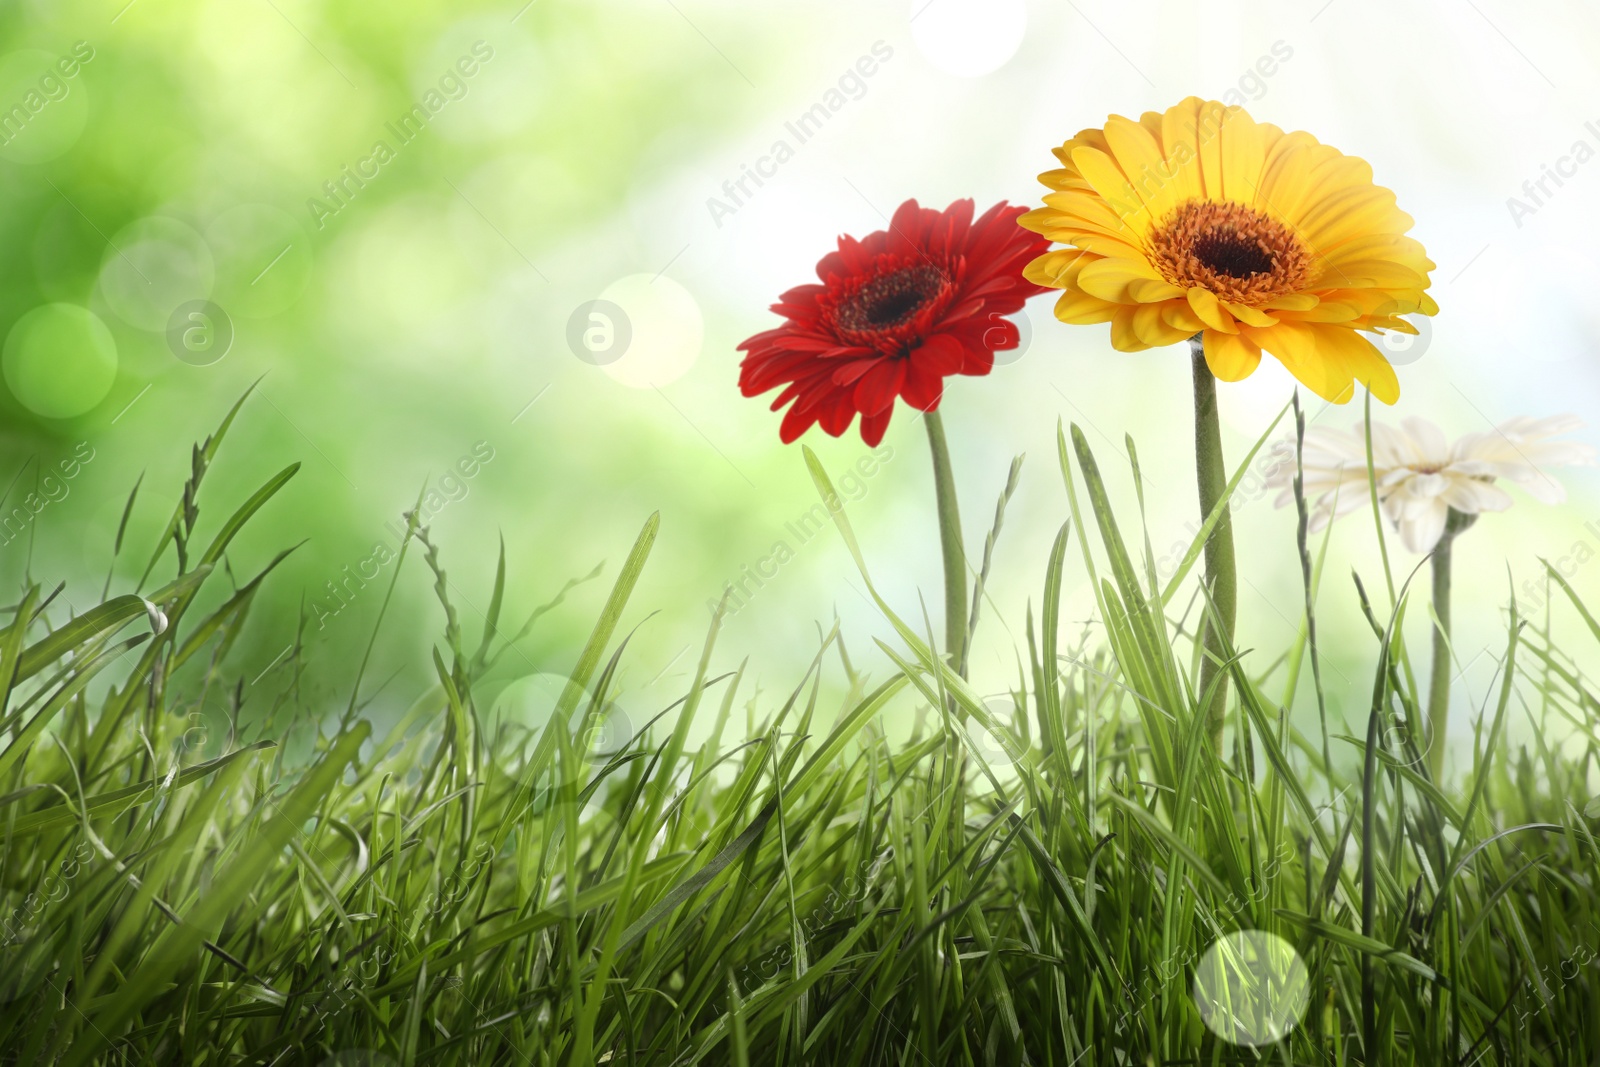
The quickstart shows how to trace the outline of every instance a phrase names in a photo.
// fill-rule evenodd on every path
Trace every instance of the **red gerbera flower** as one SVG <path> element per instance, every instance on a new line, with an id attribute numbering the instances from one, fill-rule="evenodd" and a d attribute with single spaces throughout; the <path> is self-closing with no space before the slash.
<path id="1" fill-rule="evenodd" d="M 988 375 L 995 351 L 1017 348 L 1021 335 L 1008 316 L 1020 310 L 1027 298 L 1047 290 L 1022 278 L 1022 267 L 1048 249 L 1048 241 L 1019 227 L 1016 221 L 1027 209 L 1001 202 L 974 221 L 972 199 L 958 200 L 943 212 L 920 207 L 913 198 L 898 208 L 887 231 L 876 231 L 860 241 L 845 235 L 816 268 L 821 282 L 792 288 L 771 308 L 788 321 L 742 342 L 741 392 L 751 397 L 785 385 L 771 409 L 792 403 L 781 424 L 780 438 L 788 444 L 818 422 L 830 436 L 842 436 L 859 412 L 863 441 L 875 447 L 884 435 L 897 397 L 923 412 L 937 409 L 946 375 Z"/>

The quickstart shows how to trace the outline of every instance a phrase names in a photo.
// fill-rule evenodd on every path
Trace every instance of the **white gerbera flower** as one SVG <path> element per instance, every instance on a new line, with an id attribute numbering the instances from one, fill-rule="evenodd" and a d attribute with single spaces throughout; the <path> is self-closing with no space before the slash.
<path id="1" fill-rule="evenodd" d="M 1381 506 L 1410 551 L 1430 553 L 1444 533 L 1451 510 L 1466 516 L 1508 509 L 1514 500 L 1496 482 L 1510 481 L 1544 504 L 1565 501 L 1565 490 L 1548 472 L 1559 466 L 1595 464 L 1596 449 L 1585 443 L 1549 440 L 1584 425 L 1575 415 L 1561 415 L 1545 418 L 1518 417 L 1487 431 L 1468 434 L 1450 443 L 1435 424 L 1417 417 L 1406 418 L 1398 429 L 1374 422 L 1372 428 L 1373 467 Z M 1350 432 L 1311 427 L 1305 434 L 1303 456 L 1305 497 L 1312 505 L 1310 529 L 1319 531 L 1334 518 L 1363 506 L 1368 500 L 1365 431 L 1361 423 Z M 1292 440 L 1275 445 L 1278 460 L 1268 474 L 1268 485 L 1283 488 L 1275 502 L 1279 508 L 1293 501 L 1295 446 Z"/>

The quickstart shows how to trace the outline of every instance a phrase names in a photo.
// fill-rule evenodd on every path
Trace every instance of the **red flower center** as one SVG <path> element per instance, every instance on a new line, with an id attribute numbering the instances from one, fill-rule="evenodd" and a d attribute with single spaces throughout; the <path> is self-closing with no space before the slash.
<path id="1" fill-rule="evenodd" d="M 889 268 L 867 278 L 848 280 L 837 294 L 831 313 L 832 324 L 841 338 L 849 343 L 889 350 L 899 349 L 918 337 L 917 325 L 927 311 L 940 309 L 953 288 L 951 276 L 943 267 L 925 262 Z"/>

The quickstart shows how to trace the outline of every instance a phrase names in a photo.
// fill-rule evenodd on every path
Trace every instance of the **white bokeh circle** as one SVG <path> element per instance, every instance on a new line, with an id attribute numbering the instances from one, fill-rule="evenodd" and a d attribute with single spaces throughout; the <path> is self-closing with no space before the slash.
<path id="1" fill-rule="evenodd" d="M 1309 1004 L 1309 975 L 1305 964 L 1292 945 L 1278 936 L 1258 930 L 1241 930 L 1224 936 L 1212 944 L 1196 967 L 1192 995 L 1207 1027 L 1220 1038 L 1232 1044 L 1253 1047 L 1275 1044 L 1296 1029 Z"/>
<path id="2" fill-rule="evenodd" d="M 115 383 L 119 361 L 115 338 L 100 318 L 88 309 L 70 303 L 51 303 L 32 309 L 15 323 L 5 340 L 0 358 L 6 383 L 17 400 L 36 415 L 57 420 L 82 415 L 99 405 Z"/>
<path id="3" fill-rule="evenodd" d="M 554 673 L 536 673 L 513 680 L 490 701 L 488 713 L 483 720 L 485 731 L 491 738 L 502 726 L 517 731 L 529 731 L 535 738 L 544 731 L 561 696 L 569 684 L 568 676 Z M 587 694 L 579 698 L 580 709 L 587 701 Z"/>
<path id="4" fill-rule="evenodd" d="M 1027 27 L 1026 0 L 910 0 L 910 27 L 913 40 L 921 54 L 938 69 L 958 77 L 977 77 L 991 73 L 1008 63 L 1021 46 Z"/>
<path id="5" fill-rule="evenodd" d="M 968 719 L 965 726 L 967 737 L 975 757 L 980 757 L 1003 788 L 1009 791 L 1020 779 L 1017 765 L 1026 752 L 1016 735 L 1018 710 L 1012 696 L 987 697 L 983 702 L 986 711 L 997 730 L 991 730 L 975 718 Z M 971 768 L 970 789 L 975 795 L 988 795 L 994 792 L 994 782 L 975 761 Z"/>
<path id="6" fill-rule="evenodd" d="M 570 680 L 566 675 L 538 672 L 512 681 L 489 702 L 487 714 L 482 718 L 486 742 L 493 753 L 516 753 L 525 758 L 538 745 Z M 590 715 L 591 693 L 582 690 L 571 714 L 570 742 L 575 760 L 573 786 L 580 790 L 587 786 L 600 769 L 632 739 L 633 724 L 629 715 L 615 700 L 607 699 Z M 566 794 L 560 787 L 561 783 L 547 780 L 542 784 L 545 791 L 536 806 L 542 809 L 548 803 L 561 803 Z M 604 785 L 582 800 L 582 812 L 598 811 L 607 792 Z"/>
<path id="7" fill-rule="evenodd" d="M 210 298 L 215 280 L 215 263 L 209 246 L 196 230 L 174 219 L 153 215 L 130 224 L 113 237 L 104 255 L 98 286 L 111 310 L 128 324 L 144 330 L 163 331 L 175 307 L 190 301 Z"/>
<path id="8" fill-rule="evenodd" d="M 608 286 L 598 297 L 621 308 L 626 313 L 631 337 L 625 351 L 601 367 L 610 378 L 633 388 L 650 389 L 668 385 L 689 371 L 699 357 L 704 331 L 703 315 L 692 293 L 668 276 L 644 274 L 627 275 Z"/>

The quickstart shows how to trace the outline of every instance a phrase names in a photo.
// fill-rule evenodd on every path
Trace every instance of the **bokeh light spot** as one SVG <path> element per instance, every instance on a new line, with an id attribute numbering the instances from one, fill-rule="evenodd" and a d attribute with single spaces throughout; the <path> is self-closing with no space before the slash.
<path id="1" fill-rule="evenodd" d="M 961 77 L 977 77 L 993 72 L 1006 64 L 1018 51 L 1027 29 L 1026 0 L 910 0 L 910 24 L 913 40 L 924 57 L 941 71 Z"/>
<path id="2" fill-rule="evenodd" d="M 703 338 L 703 319 L 697 300 L 682 286 L 665 275 L 635 274 L 619 279 L 600 294 L 600 301 L 608 301 L 625 311 L 630 328 L 630 338 L 625 352 L 602 367 L 605 373 L 622 384 L 645 389 L 665 386 L 685 374 L 698 359 Z"/>
<path id="3" fill-rule="evenodd" d="M 99 280 L 100 289 L 112 311 L 130 325 L 149 331 L 163 331 L 174 308 L 188 301 L 209 298 L 216 277 L 213 256 L 204 239 L 190 227 L 171 218 L 149 217 L 128 225 L 113 238 L 105 254 Z"/>
<path id="4" fill-rule="evenodd" d="M 1308 968 L 1293 947 L 1281 937 L 1258 930 L 1244 930 L 1228 934 L 1212 944 L 1199 963 L 1194 978 L 1193 997 L 1207 1027 L 1221 1039 L 1237 1045 L 1259 1047 L 1280 1041 L 1299 1024 L 1309 1001 Z"/>
<path id="5" fill-rule="evenodd" d="M 34 308 L 17 322 L 8 334 L 0 360 L 7 385 L 22 405 L 39 416 L 50 418 L 72 418 L 91 410 L 104 399 L 115 381 L 118 363 L 116 343 L 109 329 L 92 311 L 76 305 L 57 303 Z"/>

